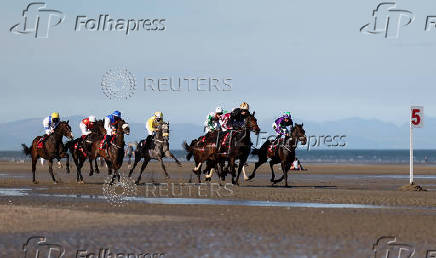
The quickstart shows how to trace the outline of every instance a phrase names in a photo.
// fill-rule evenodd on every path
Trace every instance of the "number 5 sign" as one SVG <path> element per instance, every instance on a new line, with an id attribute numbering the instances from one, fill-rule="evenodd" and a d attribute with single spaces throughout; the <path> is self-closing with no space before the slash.
<path id="1" fill-rule="evenodd" d="M 411 109 L 411 122 L 410 120 L 411 127 L 416 128 L 422 128 L 423 126 L 424 112 L 424 108 L 421 106 L 412 106 Z"/>
<path id="2" fill-rule="evenodd" d="M 422 128 L 423 126 L 424 112 L 424 108 L 421 106 L 411 106 L 410 108 L 411 112 L 410 123 L 410 184 L 414 184 L 414 180 L 413 175 L 414 177 L 413 164 L 413 128 Z"/>

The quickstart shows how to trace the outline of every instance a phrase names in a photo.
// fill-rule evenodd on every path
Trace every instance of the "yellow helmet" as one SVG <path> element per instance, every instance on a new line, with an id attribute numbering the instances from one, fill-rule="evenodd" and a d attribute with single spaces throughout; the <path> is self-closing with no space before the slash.
<path id="1" fill-rule="evenodd" d="M 248 112 L 249 108 L 249 104 L 245 102 L 244 102 L 240 105 L 240 109 L 245 110 L 247 110 Z"/>
<path id="2" fill-rule="evenodd" d="M 155 112 L 154 115 L 157 119 L 158 118 L 163 119 L 163 113 L 161 112 Z"/>
<path id="3" fill-rule="evenodd" d="M 59 113 L 57 112 L 53 112 L 51 115 L 52 120 L 54 118 L 60 119 L 59 118 Z"/>

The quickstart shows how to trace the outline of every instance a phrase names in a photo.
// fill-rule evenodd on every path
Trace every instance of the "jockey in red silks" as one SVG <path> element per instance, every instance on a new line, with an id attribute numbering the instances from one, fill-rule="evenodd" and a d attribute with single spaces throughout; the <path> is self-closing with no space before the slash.
<path id="1" fill-rule="evenodd" d="M 93 127 L 96 120 L 95 116 L 91 115 L 89 117 L 85 118 L 80 122 L 79 126 L 81 130 L 82 135 L 82 139 L 85 139 L 90 133 L 91 135 L 91 130 Z"/>

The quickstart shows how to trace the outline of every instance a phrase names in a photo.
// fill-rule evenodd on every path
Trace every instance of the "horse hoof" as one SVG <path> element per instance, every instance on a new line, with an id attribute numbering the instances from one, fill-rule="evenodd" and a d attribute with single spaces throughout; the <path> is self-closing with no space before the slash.
<path id="1" fill-rule="evenodd" d="M 84 184 L 84 181 L 82 179 L 81 181 L 77 181 L 78 184 Z"/>
<path id="2" fill-rule="evenodd" d="M 139 185 L 140 182 L 139 181 L 135 181 L 135 184 L 138 185 Z"/>
<path id="3" fill-rule="evenodd" d="M 36 180 L 32 182 L 35 184 L 39 184 L 39 181 Z"/>
<path id="4" fill-rule="evenodd" d="M 93 172 L 89 172 L 89 176 L 93 176 Z"/>
<path id="5" fill-rule="evenodd" d="M 98 170 L 94 171 L 98 174 L 101 172 Z"/>
<path id="6" fill-rule="evenodd" d="M 54 181 L 53 184 L 58 184 L 58 181 Z"/>

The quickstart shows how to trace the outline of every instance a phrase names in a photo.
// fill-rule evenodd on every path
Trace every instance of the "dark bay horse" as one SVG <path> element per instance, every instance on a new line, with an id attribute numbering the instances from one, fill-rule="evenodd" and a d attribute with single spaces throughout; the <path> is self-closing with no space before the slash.
<path id="1" fill-rule="evenodd" d="M 144 139 L 137 146 L 135 153 L 135 158 L 134 163 L 129 173 L 130 178 L 134 170 L 141 159 L 145 159 L 144 160 L 141 167 L 140 173 L 136 181 L 136 185 L 140 183 L 141 177 L 144 170 L 151 159 L 155 159 L 159 161 L 162 169 L 167 180 L 169 177 L 162 159 L 165 157 L 174 159 L 177 164 L 181 167 L 181 164 L 177 158 L 172 154 L 169 148 L 169 123 L 160 123 L 153 138 L 153 140 L 146 144 Z"/>
<path id="2" fill-rule="evenodd" d="M 270 140 L 268 140 L 258 149 L 254 149 L 252 153 L 253 155 L 257 155 L 259 158 L 258 162 L 255 163 L 255 167 L 252 173 L 248 178 L 248 180 L 254 179 L 256 170 L 264 163 L 265 163 L 270 159 L 269 163 L 270 165 L 272 175 L 271 180 L 272 183 L 275 184 L 285 179 L 285 186 L 288 186 L 287 178 L 290 167 L 295 158 L 295 150 L 299 140 L 303 146 L 306 144 L 306 138 L 305 131 L 302 124 L 295 124 L 291 131 L 290 135 L 286 135 L 282 142 L 281 140 L 274 149 L 272 145 L 274 143 Z M 275 179 L 275 175 L 273 165 L 280 163 L 283 173 L 282 177 L 279 179 Z"/>
<path id="3" fill-rule="evenodd" d="M 254 131 L 257 135 L 260 131 L 254 113 L 245 118 L 243 127 L 239 129 L 225 132 L 214 132 L 207 135 L 203 144 L 198 144 L 198 140 L 193 140 L 189 146 L 185 142 L 183 146 L 188 153 L 187 156 L 187 160 L 194 156 L 195 167 L 194 167 L 193 172 L 197 175 L 199 182 L 201 182 L 200 178 L 201 172 L 200 168 L 204 162 L 207 166 L 205 171 L 209 172 L 206 176 L 206 180 L 210 180 L 215 170 L 218 170 L 219 179 L 224 180 L 225 176 L 225 173 L 223 169 L 225 162 L 228 162 L 232 176 L 232 183 L 238 184 L 238 178 L 249 155 L 252 142 L 251 144 L 250 131 Z M 236 177 L 235 164 L 236 160 L 239 160 L 238 174 Z"/>
<path id="4" fill-rule="evenodd" d="M 104 138 L 102 137 L 98 138 L 98 140 L 92 142 L 91 146 L 90 157 L 91 160 L 95 160 L 97 157 L 101 157 L 105 160 L 108 167 L 109 175 L 111 175 L 113 169 L 114 171 L 112 178 L 111 185 L 116 178 L 120 179 L 120 176 L 118 172 L 122 165 L 124 156 L 124 149 L 125 143 L 124 138 L 124 134 L 129 135 L 130 131 L 129 125 L 123 120 L 121 120 L 116 123 L 115 128 L 115 133 L 112 137 L 112 141 L 108 144 L 110 145 L 100 149 L 100 145 Z"/>
<path id="5" fill-rule="evenodd" d="M 239 185 L 239 178 L 241 173 L 244 169 L 244 165 L 249 157 L 252 145 L 250 132 L 254 132 L 256 135 L 260 133 L 260 129 L 257 123 L 257 119 L 255 117 L 255 111 L 251 114 L 245 119 L 244 127 L 239 130 L 237 130 L 233 136 L 229 140 L 228 138 L 228 143 L 220 143 L 225 147 L 223 151 L 220 147 L 219 151 L 214 154 L 216 161 L 221 164 L 226 161 L 228 162 L 229 169 L 232 176 L 232 184 Z M 212 168 L 206 178 L 209 179 L 211 178 L 213 171 L 217 168 Z M 222 174 L 218 176 L 223 180 L 225 175 Z M 238 169 L 236 177 L 235 178 L 236 170 L 235 172 L 236 166 Z M 239 160 L 239 164 L 235 165 L 237 160 Z M 223 170 L 221 173 L 225 173 Z"/>
<path id="6" fill-rule="evenodd" d="M 42 136 L 36 137 L 32 142 L 31 148 L 22 143 L 24 155 L 31 155 L 32 161 L 32 179 L 33 183 L 37 184 L 36 175 L 35 176 L 36 169 L 36 165 L 38 158 L 42 158 L 49 161 L 49 172 L 54 183 L 57 183 L 53 171 L 53 159 L 67 158 L 67 161 L 69 160 L 69 155 L 65 151 L 62 141 L 63 136 L 73 140 L 73 135 L 68 121 L 61 121 L 58 125 L 54 130 L 54 132 L 47 137 L 44 142 L 42 148 L 38 148 L 38 142 Z M 68 174 L 69 172 L 69 162 L 67 162 L 67 169 Z"/>
<path id="7" fill-rule="evenodd" d="M 99 141 L 103 138 L 107 131 L 104 128 L 102 120 L 99 120 L 94 123 L 94 127 L 91 129 L 91 133 L 83 141 L 82 137 L 66 142 L 66 147 L 70 152 L 77 169 L 77 182 L 83 183 L 83 177 L 81 171 L 84 163 L 88 158 L 90 165 L 90 169 L 89 176 L 92 176 L 94 172 L 93 166 L 93 160 L 96 167 L 96 172 L 99 173 L 96 159 L 92 160 L 90 155 L 92 143 Z"/>

